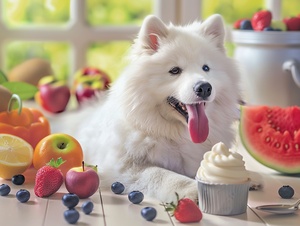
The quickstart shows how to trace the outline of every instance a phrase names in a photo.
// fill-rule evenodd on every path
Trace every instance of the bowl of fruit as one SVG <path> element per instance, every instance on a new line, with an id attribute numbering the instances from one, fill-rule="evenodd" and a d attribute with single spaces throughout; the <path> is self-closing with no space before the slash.
<path id="1" fill-rule="evenodd" d="M 250 18 L 245 18 L 237 20 L 233 25 L 234 29 L 231 33 L 232 40 L 235 45 L 234 57 L 240 64 L 241 68 L 242 84 L 246 101 L 252 104 L 265 105 L 275 105 L 284 107 L 294 105 L 300 105 L 300 22 L 300 14 L 296 17 L 291 17 L 280 20 L 273 20 L 271 11 L 265 10 L 259 10 Z"/>

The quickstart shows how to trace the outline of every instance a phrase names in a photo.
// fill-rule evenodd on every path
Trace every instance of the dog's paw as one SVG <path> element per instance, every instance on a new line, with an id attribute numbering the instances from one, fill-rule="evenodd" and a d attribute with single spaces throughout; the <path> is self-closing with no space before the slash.
<path id="1" fill-rule="evenodd" d="M 196 203 L 198 203 L 198 191 L 196 181 L 194 181 L 187 186 L 182 187 L 182 189 L 181 189 L 177 192 L 179 196 L 179 198 L 188 198 L 192 200 Z"/>

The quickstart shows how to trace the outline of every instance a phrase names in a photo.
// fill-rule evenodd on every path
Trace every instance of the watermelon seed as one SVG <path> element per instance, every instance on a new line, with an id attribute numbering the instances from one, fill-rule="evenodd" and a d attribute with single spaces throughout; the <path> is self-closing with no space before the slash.
<path id="1" fill-rule="evenodd" d="M 262 132 L 262 128 L 260 126 L 257 130 L 257 132 L 260 132 L 258 133 Z"/>
<path id="2" fill-rule="evenodd" d="M 280 127 L 277 127 L 276 130 L 279 131 L 280 131 Z"/>
<path id="3" fill-rule="evenodd" d="M 266 137 L 265 141 L 268 143 L 270 142 L 271 138 L 270 137 Z"/>
<path id="4" fill-rule="evenodd" d="M 275 146 L 276 148 L 280 148 L 280 143 L 276 142 Z"/>
<path id="5" fill-rule="evenodd" d="M 287 144 L 285 144 L 284 147 L 286 150 L 289 149 L 289 145 Z"/>
<path id="6" fill-rule="evenodd" d="M 297 142 L 295 145 L 295 148 L 298 152 L 299 148 L 299 144 Z"/>

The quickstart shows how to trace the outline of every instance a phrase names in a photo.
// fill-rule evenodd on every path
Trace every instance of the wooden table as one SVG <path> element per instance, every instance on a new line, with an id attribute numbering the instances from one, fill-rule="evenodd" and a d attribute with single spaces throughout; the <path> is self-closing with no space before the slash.
<path id="1" fill-rule="evenodd" d="M 249 196 L 247 212 L 243 214 L 234 216 L 221 216 L 204 214 L 201 222 L 188 224 L 188 225 L 211 226 L 217 226 L 221 225 L 228 226 L 300 226 L 300 211 L 294 214 L 284 215 L 276 215 L 263 212 L 256 210 L 255 207 L 259 205 L 275 203 L 291 203 L 300 198 L 300 176 L 285 176 L 263 166 L 257 162 L 249 155 L 238 141 L 238 150 L 244 157 L 247 169 L 259 173 L 263 182 L 263 188 L 258 191 L 250 191 Z M 36 197 L 33 191 L 35 170 L 31 168 L 25 172 L 26 180 L 25 184 L 20 186 L 14 185 L 9 181 L 0 179 L 0 184 L 5 183 L 9 184 L 12 190 L 9 196 L 5 197 L 0 197 L 0 226 L 59 226 L 70 225 L 64 220 L 63 213 L 67 208 L 62 204 L 61 198 L 67 191 L 63 185 L 56 194 L 48 198 L 40 198 Z M 80 206 L 86 200 L 81 200 L 77 207 L 76 207 L 80 213 L 80 218 L 76 225 L 85 226 L 115 226 L 120 225 L 137 226 L 158 225 L 162 226 L 173 225 L 185 225 L 180 223 L 173 217 L 168 214 L 158 200 L 146 197 L 142 203 L 137 205 L 130 203 L 126 195 L 118 195 L 114 194 L 110 191 L 99 191 L 89 198 L 95 205 L 94 210 L 90 215 L 86 215 L 81 211 Z M 147 206 L 151 206 L 156 208 L 157 212 L 157 217 L 151 222 L 144 220 L 140 213 L 141 209 Z M 285 200 L 279 197 L 278 190 L 282 185 L 289 185 L 294 188 L 295 194 L 293 198 Z M 20 203 L 15 196 L 16 192 L 22 188 L 28 189 L 31 194 L 30 200 L 26 203 Z"/>
<path id="2" fill-rule="evenodd" d="M 254 169 L 257 171 L 265 172 L 260 174 L 264 182 L 263 189 L 258 191 L 250 191 L 247 213 L 235 216 L 220 216 L 204 214 L 202 221 L 199 223 L 192 223 L 187 225 L 212 226 L 223 225 L 246 226 L 262 226 L 266 225 L 271 226 L 279 225 L 286 226 L 300 225 L 300 211 L 295 214 L 285 215 L 275 215 L 255 210 L 255 206 L 259 205 L 279 202 L 282 203 L 291 203 L 300 198 L 300 177 L 283 176 L 267 168 L 262 166 L 254 160 L 241 148 L 246 161 L 246 167 Z M 55 194 L 48 198 L 40 198 L 36 197 L 33 191 L 34 178 L 35 170 L 32 168 L 25 172 L 26 180 L 25 184 L 17 186 L 6 180 L 0 179 L 0 184 L 5 183 L 9 184 L 12 190 L 9 196 L 5 197 L 0 197 L 0 226 L 58 226 L 69 225 L 63 217 L 63 213 L 66 209 L 61 200 L 62 196 L 67 192 L 64 186 Z M 140 225 L 144 226 L 151 225 L 183 225 L 167 213 L 162 205 L 160 205 L 160 201 L 146 197 L 142 203 L 137 205 L 130 203 L 126 195 L 118 195 L 114 194 L 110 191 L 100 191 L 89 198 L 95 204 L 94 211 L 89 215 L 85 215 L 81 210 L 81 204 L 86 200 L 81 200 L 76 208 L 80 213 L 80 218 L 76 225 L 86 226 L 90 225 L 93 226 Z M 147 206 L 151 206 L 156 208 L 158 213 L 156 219 L 152 222 L 148 222 L 141 217 L 140 212 L 142 208 Z M 285 200 L 280 198 L 277 192 L 282 185 L 290 185 L 296 190 L 293 199 Z M 31 194 L 30 200 L 26 203 L 20 203 L 15 196 L 16 192 L 22 188 L 28 189 Z"/>

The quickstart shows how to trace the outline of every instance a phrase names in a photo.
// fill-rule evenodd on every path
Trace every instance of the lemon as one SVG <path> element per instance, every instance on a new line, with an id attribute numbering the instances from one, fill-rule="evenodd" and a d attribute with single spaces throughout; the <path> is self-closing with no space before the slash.
<path id="1" fill-rule="evenodd" d="M 33 149 L 31 145 L 27 142 L 21 138 L 13 135 L 7 134 L 0 134 L 0 177 L 6 179 L 11 179 L 15 175 L 23 173 L 32 163 L 33 155 Z"/>

